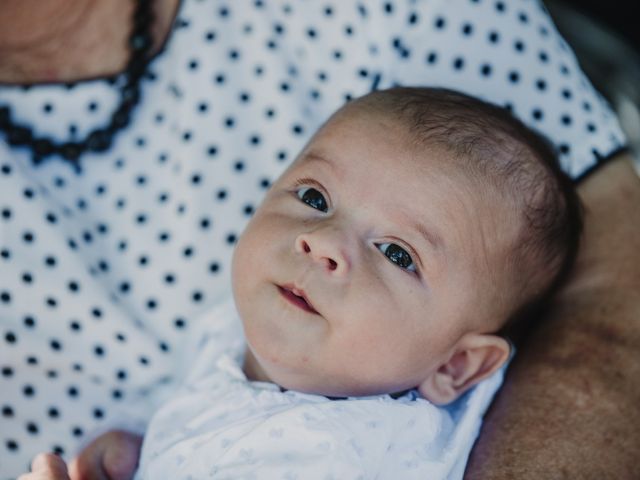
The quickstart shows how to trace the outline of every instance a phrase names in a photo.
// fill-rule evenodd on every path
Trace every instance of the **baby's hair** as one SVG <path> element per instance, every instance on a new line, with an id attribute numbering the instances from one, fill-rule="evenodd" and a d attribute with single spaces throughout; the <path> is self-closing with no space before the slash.
<path id="1" fill-rule="evenodd" d="M 567 276 L 575 260 L 582 228 L 582 208 L 571 179 L 562 171 L 551 143 L 518 120 L 508 110 L 461 93 L 443 88 L 409 87 L 397 87 L 392 89 L 373 92 L 355 101 L 354 106 L 389 115 L 406 129 L 415 147 L 439 147 L 450 153 L 458 160 L 455 164 L 481 187 L 490 186 L 506 200 L 513 203 L 523 221 L 519 232 L 510 251 L 506 269 L 518 300 L 511 306 L 502 328 L 503 333 L 540 311 Z"/>

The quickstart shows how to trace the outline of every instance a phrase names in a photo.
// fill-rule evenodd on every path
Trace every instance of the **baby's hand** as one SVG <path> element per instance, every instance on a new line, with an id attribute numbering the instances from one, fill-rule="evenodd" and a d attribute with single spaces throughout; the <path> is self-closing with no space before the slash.
<path id="1" fill-rule="evenodd" d="M 36 456 L 32 462 L 31 467 L 31 473 L 24 474 L 17 478 L 19 480 L 70 480 L 65 462 L 57 455 L 48 453 L 48 454 L 43 453 Z"/>
<path id="2" fill-rule="evenodd" d="M 141 436 L 125 431 L 113 430 L 102 435 L 89 444 L 69 465 L 69 473 L 72 480 L 131 480 L 137 467 L 142 441 Z M 39 476 L 33 479 L 29 477 L 24 480 L 40 480 Z M 48 476 L 41 480 L 49 480 Z M 58 480 L 57 476 L 50 480 Z M 59 478 L 63 480 L 64 476 Z"/>

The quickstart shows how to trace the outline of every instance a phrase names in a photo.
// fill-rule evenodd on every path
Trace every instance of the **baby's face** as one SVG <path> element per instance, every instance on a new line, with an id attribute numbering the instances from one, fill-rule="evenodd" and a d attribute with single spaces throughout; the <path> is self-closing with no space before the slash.
<path id="1" fill-rule="evenodd" d="M 454 346 L 469 330 L 488 329 L 490 316 L 498 312 L 494 295 L 489 295 L 497 280 L 491 270 L 498 246 L 504 238 L 504 213 L 494 200 L 476 194 L 470 184 L 447 169 L 448 155 L 437 151 L 412 152 L 404 129 L 382 118 L 353 114 L 335 117 L 316 136 L 270 190 L 239 241 L 233 260 L 233 282 L 234 294 L 249 346 L 247 365 L 258 377 L 298 391 L 328 395 L 364 395 L 394 392 L 417 386 L 451 356 Z"/>

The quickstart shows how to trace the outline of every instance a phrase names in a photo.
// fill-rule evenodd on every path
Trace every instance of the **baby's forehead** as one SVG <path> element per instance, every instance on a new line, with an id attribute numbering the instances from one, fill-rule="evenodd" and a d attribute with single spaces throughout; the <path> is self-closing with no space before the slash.
<path id="1" fill-rule="evenodd" d="M 348 115 L 333 117 L 312 139 L 301 153 L 297 163 L 304 165 L 323 167 L 338 176 L 349 175 L 352 180 L 365 179 L 370 191 L 374 186 L 379 195 L 384 195 L 386 190 L 405 198 L 407 193 L 417 193 L 426 189 L 432 191 L 436 181 L 438 193 L 449 191 L 452 195 L 468 197 L 484 191 L 487 187 L 478 174 L 468 167 L 465 160 L 445 146 L 436 142 L 422 141 L 404 124 L 391 116 L 352 114 L 347 111 Z"/>

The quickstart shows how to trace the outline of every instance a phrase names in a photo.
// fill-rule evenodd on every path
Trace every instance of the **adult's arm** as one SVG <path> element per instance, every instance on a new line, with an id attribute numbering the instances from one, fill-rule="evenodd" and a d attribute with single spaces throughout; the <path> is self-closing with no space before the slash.
<path id="1" fill-rule="evenodd" d="M 640 334 L 640 180 L 633 170 L 630 154 L 620 154 L 578 185 L 578 189 L 585 206 L 585 231 L 575 272 L 548 314 L 525 340 L 511 366 L 504 386 L 488 414 L 478 442 L 472 453 L 465 478 L 469 480 L 533 479 L 538 480 L 597 478 L 623 480 L 640 478 Z"/>

